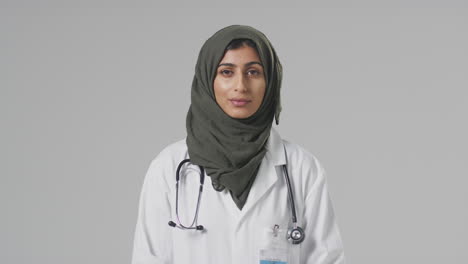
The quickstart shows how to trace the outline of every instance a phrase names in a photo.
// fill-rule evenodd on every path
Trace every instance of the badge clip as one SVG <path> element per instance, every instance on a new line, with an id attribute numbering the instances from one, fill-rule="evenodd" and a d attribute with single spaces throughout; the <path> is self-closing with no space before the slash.
<path id="1" fill-rule="evenodd" d="M 273 236 L 276 237 L 278 236 L 279 225 L 277 224 L 275 224 L 273 228 Z"/>

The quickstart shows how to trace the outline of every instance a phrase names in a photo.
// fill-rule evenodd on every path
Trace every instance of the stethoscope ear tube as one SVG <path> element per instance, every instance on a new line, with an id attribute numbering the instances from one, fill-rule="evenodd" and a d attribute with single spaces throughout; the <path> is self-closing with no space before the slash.
<path id="1" fill-rule="evenodd" d="M 178 183 L 180 179 L 179 174 L 180 176 L 180 172 L 182 165 L 188 162 L 190 162 L 190 159 L 185 159 L 183 160 L 179 163 L 179 164 L 177 168 L 176 175 L 176 182 Z"/>
<path id="2" fill-rule="evenodd" d="M 182 229 L 195 229 L 199 231 L 203 231 L 204 227 L 201 225 L 197 225 L 197 223 L 199 208 L 201 197 L 203 191 L 204 177 L 204 170 L 202 166 L 199 166 L 200 170 L 200 184 L 198 197 L 197 202 L 196 214 L 195 215 L 191 225 L 189 226 L 184 226 L 181 222 L 179 218 L 178 206 L 179 190 L 180 170 L 184 163 L 190 162 L 190 159 L 184 159 L 184 160 L 180 162 L 177 168 L 176 175 L 176 202 L 175 204 L 177 224 L 175 222 L 171 221 L 168 222 L 168 225 L 172 227 L 176 227 Z"/>

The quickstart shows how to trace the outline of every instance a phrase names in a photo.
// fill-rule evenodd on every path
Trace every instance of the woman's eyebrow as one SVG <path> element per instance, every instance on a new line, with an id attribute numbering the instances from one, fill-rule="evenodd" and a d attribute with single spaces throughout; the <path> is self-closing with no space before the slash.
<path id="1" fill-rule="evenodd" d="M 254 64 L 257 64 L 263 67 L 263 66 L 260 62 L 256 61 L 250 61 L 252 62 L 245 63 L 244 66 L 246 67 L 250 66 Z M 237 67 L 236 66 L 238 65 L 231 63 L 222 63 L 218 65 L 218 67 L 223 66 Z"/>

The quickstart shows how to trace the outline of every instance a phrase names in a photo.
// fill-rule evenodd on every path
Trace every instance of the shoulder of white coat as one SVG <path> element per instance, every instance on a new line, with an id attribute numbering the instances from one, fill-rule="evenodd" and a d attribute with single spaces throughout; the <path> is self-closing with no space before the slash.
<path id="1" fill-rule="evenodd" d="M 152 161 L 152 163 L 154 162 L 158 162 L 162 161 L 167 162 L 173 160 L 175 160 L 183 156 L 184 156 L 187 151 L 186 138 L 179 140 L 171 143 L 164 147 L 160 152 Z"/>
<path id="2" fill-rule="evenodd" d="M 147 175 L 148 181 L 158 181 L 162 179 L 166 183 L 172 183 L 171 177 L 174 173 L 176 167 L 179 163 L 186 155 L 187 151 L 186 138 L 173 142 L 164 147 L 158 154 L 158 155 L 151 160 Z M 175 175 L 173 179 L 175 181 Z"/>
<path id="3" fill-rule="evenodd" d="M 283 143 L 286 149 L 287 161 L 289 163 L 288 167 L 296 174 L 291 176 L 294 177 L 301 183 L 302 188 L 302 192 L 306 195 L 310 192 L 317 180 L 325 177 L 325 171 L 321 163 L 317 157 L 311 152 L 298 144 L 288 141 L 290 140 L 283 139 Z"/>

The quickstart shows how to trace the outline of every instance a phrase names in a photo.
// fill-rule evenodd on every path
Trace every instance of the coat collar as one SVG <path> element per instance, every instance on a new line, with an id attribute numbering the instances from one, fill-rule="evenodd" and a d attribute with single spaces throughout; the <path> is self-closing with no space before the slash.
<path id="1" fill-rule="evenodd" d="M 267 151 L 258 171 L 256 178 L 252 186 L 248 197 L 246 203 L 241 211 L 239 211 L 239 217 L 238 225 L 242 224 L 242 218 L 250 212 L 256 205 L 278 180 L 282 175 L 281 173 L 277 174 L 277 167 L 286 164 L 285 152 L 282 139 L 277 131 L 272 126 L 266 146 Z"/>
<path id="2" fill-rule="evenodd" d="M 279 134 L 277 130 L 273 127 L 271 127 L 270 135 L 266 145 L 267 153 L 266 152 L 267 159 L 269 159 L 271 163 L 272 164 L 276 166 L 286 164 L 285 152 L 284 149 L 282 139 Z"/>

